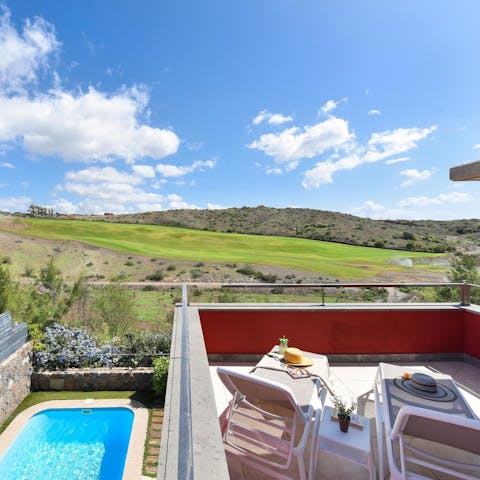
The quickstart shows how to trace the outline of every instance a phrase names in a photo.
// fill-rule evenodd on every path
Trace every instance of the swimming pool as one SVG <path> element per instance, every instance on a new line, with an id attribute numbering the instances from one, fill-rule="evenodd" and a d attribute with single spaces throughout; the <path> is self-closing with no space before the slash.
<path id="1" fill-rule="evenodd" d="M 0 460 L 0 480 L 121 480 L 123 472 L 134 416 L 133 412 L 127 408 L 66 408 L 44 410 L 32 416 L 15 440 Z"/>

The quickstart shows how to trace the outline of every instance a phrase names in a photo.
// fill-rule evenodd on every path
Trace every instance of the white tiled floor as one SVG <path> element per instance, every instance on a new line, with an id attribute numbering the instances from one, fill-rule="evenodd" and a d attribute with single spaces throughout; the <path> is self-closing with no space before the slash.
<path id="1" fill-rule="evenodd" d="M 358 413 L 374 419 L 373 386 L 377 369 L 377 364 L 341 364 L 330 366 L 333 379 L 335 392 L 345 398 L 352 397 L 358 402 Z M 480 416 L 480 368 L 464 362 L 433 362 L 423 365 L 404 363 L 399 364 L 427 372 L 432 370 L 451 375 L 459 385 L 463 395 L 479 418 Z M 357 466 L 341 463 L 336 459 L 323 453 L 319 460 L 319 470 L 318 479 L 339 480 L 357 480 L 369 478 L 365 470 Z M 218 416 L 225 410 L 231 397 L 219 379 L 216 373 L 216 365 L 212 364 L 210 370 L 217 406 Z M 225 366 L 228 365 L 236 368 L 247 373 L 254 365 L 238 364 L 231 364 L 221 363 Z M 261 478 L 243 470 L 242 473 L 236 473 L 234 478 Z M 331 398 L 327 398 L 326 404 L 331 405 Z"/>

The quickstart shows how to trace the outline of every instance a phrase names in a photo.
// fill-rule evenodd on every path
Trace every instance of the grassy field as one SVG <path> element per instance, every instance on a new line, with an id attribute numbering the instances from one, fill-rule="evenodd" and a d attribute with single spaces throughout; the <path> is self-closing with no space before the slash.
<path id="1" fill-rule="evenodd" d="M 193 230 L 181 228 L 145 225 L 117 224 L 71 220 L 59 220 L 22 218 L 0 223 L 0 229 L 18 234 L 56 240 L 74 240 L 97 246 L 122 252 L 154 257 L 207 262 L 268 265 L 302 271 L 319 273 L 345 279 L 361 280 L 386 272 L 400 272 L 406 268 L 388 262 L 395 259 L 406 258 L 417 259 L 436 256 L 434 254 L 391 250 L 378 248 L 360 247 L 327 242 L 284 237 L 231 234 Z M 430 270 L 431 266 L 422 264 L 414 267 L 415 269 Z"/>
<path id="2" fill-rule="evenodd" d="M 170 289 L 157 291 L 146 291 L 134 290 L 135 300 L 135 310 L 137 313 L 137 325 L 144 329 L 150 329 L 163 331 L 171 327 L 175 302 L 181 302 L 181 288 L 174 290 Z"/>

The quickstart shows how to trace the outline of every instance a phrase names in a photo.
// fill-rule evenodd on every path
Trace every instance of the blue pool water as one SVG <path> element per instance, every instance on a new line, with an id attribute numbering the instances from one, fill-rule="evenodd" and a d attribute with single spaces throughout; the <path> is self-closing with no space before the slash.
<path id="1" fill-rule="evenodd" d="M 0 480 L 121 480 L 133 421 L 133 412 L 126 408 L 93 408 L 91 409 L 55 409 L 45 410 L 32 417 L 0 460 Z"/>

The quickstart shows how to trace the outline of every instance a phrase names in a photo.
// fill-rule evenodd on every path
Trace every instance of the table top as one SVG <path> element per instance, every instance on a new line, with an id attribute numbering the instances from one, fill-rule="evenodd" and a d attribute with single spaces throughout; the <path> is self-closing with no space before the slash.
<path id="1" fill-rule="evenodd" d="M 395 380 L 402 377 L 404 373 L 412 374 L 420 371 L 411 368 L 383 363 L 379 363 L 379 374 L 381 381 L 381 390 L 384 397 L 383 402 L 384 415 L 386 416 L 386 427 L 392 429 L 393 425 L 401 407 L 405 405 L 410 405 L 462 416 L 468 418 L 476 418 L 470 407 L 463 397 L 452 378 L 448 375 L 428 371 L 428 374 L 436 380 L 437 384 L 442 386 L 454 393 L 454 398 L 450 401 L 441 401 L 420 397 L 412 393 L 407 392 L 399 387 Z"/>
<path id="2" fill-rule="evenodd" d="M 302 352 L 304 356 L 312 359 L 314 363 L 309 367 L 302 367 L 311 377 L 293 379 L 285 369 L 285 365 L 283 361 L 280 357 L 274 358 L 267 354 L 257 363 L 256 368 L 253 373 L 258 376 L 272 380 L 287 386 L 291 389 L 294 394 L 299 405 L 305 410 L 311 404 L 312 390 L 316 378 L 321 377 L 325 382 L 329 382 L 329 366 L 327 357 L 323 355 L 310 352 Z M 278 346 L 275 346 L 270 353 L 278 353 Z"/>
<path id="3" fill-rule="evenodd" d="M 331 420 L 331 416 L 334 410 L 329 406 L 325 406 L 321 420 L 319 433 L 320 439 L 326 439 L 331 442 L 344 446 L 347 446 L 366 453 L 370 452 L 371 447 L 370 436 L 370 423 L 368 419 L 364 417 L 363 429 L 356 428 L 350 425 L 347 433 L 341 432 L 339 426 L 338 422 Z"/>

